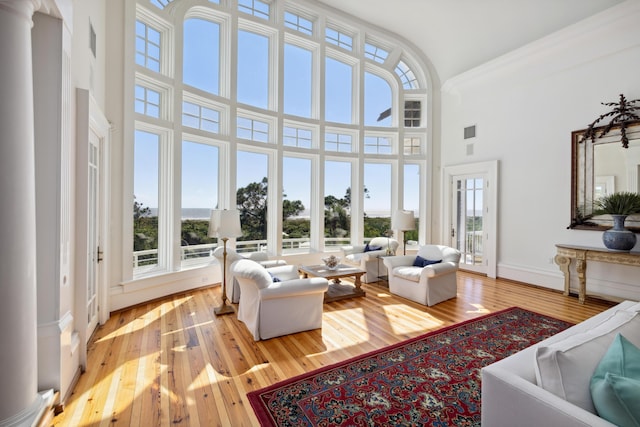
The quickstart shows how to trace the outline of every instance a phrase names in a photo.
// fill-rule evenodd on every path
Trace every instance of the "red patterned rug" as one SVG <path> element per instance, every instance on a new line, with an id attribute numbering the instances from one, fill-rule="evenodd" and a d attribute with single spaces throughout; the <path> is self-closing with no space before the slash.
<path id="1" fill-rule="evenodd" d="M 479 426 L 481 397 L 480 368 L 504 358 L 569 327 L 569 323 L 515 307 L 448 327 L 342 362 L 313 371 L 249 393 L 248 397 L 261 426 L 438 426 Z"/>

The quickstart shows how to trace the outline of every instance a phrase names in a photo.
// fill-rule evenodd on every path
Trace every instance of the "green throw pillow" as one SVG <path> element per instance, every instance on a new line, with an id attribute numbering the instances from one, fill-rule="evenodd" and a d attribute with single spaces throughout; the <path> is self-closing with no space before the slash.
<path id="1" fill-rule="evenodd" d="M 597 367 L 591 379 L 590 388 L 593 402 L 599 416 L 621 427 L 640 427 L 640 350 L 632 343 L 618 333 Z"/>

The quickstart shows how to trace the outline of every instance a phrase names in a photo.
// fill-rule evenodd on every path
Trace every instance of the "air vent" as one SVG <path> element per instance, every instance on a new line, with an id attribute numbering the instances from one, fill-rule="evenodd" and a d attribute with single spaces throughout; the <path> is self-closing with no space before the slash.
<path id="1" fill-rule="evenodd" d="M 465 127 L 464 130 L 464 139 L 468 139 L 475 138 L 476 134 L 476 127 L 474 124 L 473 126 Z"/>

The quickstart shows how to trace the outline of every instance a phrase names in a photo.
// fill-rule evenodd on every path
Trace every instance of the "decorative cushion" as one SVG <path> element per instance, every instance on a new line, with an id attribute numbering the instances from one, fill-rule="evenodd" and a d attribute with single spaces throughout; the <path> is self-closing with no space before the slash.
<path id="1" fill-rule="evenodd" d="M 438 259 L 443 259 L 443 255 L 442 251 L 437 245 L 433 245 L 429 244 L 428 245 L 424 245 L 419 248 L 417 255 L 425 259 L 437 260 Z"/>
<path id="2" fill-rule="evenodd" d="M 380 246 L 370 246 L 370 244 L 368 243 L 365 245 L 364 252 L 367 252 L 380 250 L 383 248 Z"/>
<path id="3" fill-rule="evenodd" d="M 599 416 L 619 426 L 640 426 L 640 350 L 620 334 L 617 334 L 613 342 L 598 365 L 591 380 L 590 386 L 593 402 Z"/>
<path id="4" fill-rule="evenodd" d="M 278 277 L 274 275 L 270 272 L 269 273 L 270 277 L 271 276 L 273 282 L 281 282 L 281 279 Z"/>
<path id="5" fill-rule="evenodd" d="M 419 267 L 426 267 L 424 266 L 440 263 L 442 262 L 442 259 L 436 260 L 432 260 L 426 259 L 418 255 L 414 261 L 412 266 Z"/>
<path id="6" fill-rule="evenodd" d="M 618 310 L 597 326 L 588 331 L 569 336 L 564 339 L 536 349 L 536 359 L 535 367 L 537 384 L 544 389 L 592 413 L 596 413 L 591 397 L 590 388 L 590 380 L 598 364 L 617 333 L 621 333 L 636 345 L 640 345 L 640 314 L 623 310 Z"/>

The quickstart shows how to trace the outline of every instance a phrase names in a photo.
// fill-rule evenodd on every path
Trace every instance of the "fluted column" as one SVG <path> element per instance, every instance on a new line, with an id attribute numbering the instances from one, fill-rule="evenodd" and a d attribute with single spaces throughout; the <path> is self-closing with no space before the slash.
<path id="1" fill-rule="evenodd" d="M 0 426 L 25 424 L 37 415 L 43 404 L 37 389 L 37 342 L 36 263 L 35 255 L 36 241 L 34 141 L 34 126 L 31 29 L 33 12 L 39 7 L 40 0 L 0 0 L 0 204 L 0 242 L 2 249 L 0 260 L 0 365 L 2 372 L 0 399 Z"/>

